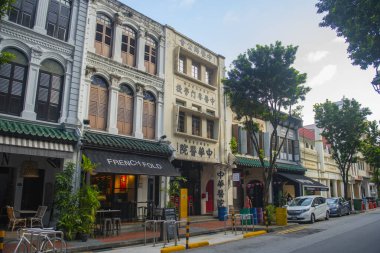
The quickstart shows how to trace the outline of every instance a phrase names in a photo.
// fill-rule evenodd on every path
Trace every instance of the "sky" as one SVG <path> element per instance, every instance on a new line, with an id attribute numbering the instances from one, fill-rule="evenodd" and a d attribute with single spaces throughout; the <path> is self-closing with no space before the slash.
<path id="1" fill-rule="evenodd" d="M 355 98 L 363 107 L 367 107 L 373 112 L 369 119 L 380 121 L 380 95 L 374 91 L 371 82 L 375 75 L 374 67 L 363 70 L 357 66 L 353 66 L 346 51 L 347 45 L 344 39 L 337 37 L 335 32 L 328 28 L 318 27 L 323 15 L 317 13 L 316 0 L 178 0 L 120 0 L 125 4 L 160 23 L 168 25 L 214 52 L 225 56 L 227 70 L 231 63 L 240 54 L 257 45 L 268 45 L 280 41 L 285 45 L 299 46 L 294 67 L 302 73 L 307 73 L 307 80 L 306 85 L 312 88 L 302 103 L 304 107 L 302 114 L 305 126 L 314 123 L 313 104 L 322 103 L 327 99 L 331 101 L 337 101 L 345 97 L 350 99 Z"/>

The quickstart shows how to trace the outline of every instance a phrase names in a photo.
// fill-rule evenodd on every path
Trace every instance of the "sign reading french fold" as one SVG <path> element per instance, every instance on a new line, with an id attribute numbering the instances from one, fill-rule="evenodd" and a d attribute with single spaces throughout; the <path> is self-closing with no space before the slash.
<path id="1" fill-rule="evenodd" d="M 113 152 L 102 150 L 85 149 L 83 152 L 86 156 L 90 158 L 92 162 L 98 164 L 95 170 L 98 173 L 128 174 L 137 175 L 145 175 L 168 176 L 177 176 L 180 174 L 178 172 L 169 161 L 168 157 L 160 157 L 146 156 L 138 154 L 115 152 Z"/>

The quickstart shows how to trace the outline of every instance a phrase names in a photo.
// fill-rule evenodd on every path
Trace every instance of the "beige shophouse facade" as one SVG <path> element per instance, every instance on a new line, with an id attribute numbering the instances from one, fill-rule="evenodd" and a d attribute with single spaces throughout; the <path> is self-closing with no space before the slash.
<path id="1" fill-rule="evenodd" d="M 172 163 L 188 181 L 184 185 L 188 190 L 188 198 L 190 205 L 190 215 L 209 214 L 216 214 L 218 205 L 225 205 L 227 176 L 227 170 L 225 153 L 225 123 L 224 94 L 221 80 L 224 75 L 224 57 L 217 54 L 179 33 L 174 28 L 166 26 L 166 37 L 164 119 L 163 132 L 175 150 L 175 159 Z"/>
<path id="2" fill-rule="evenodd" d="M 315 125 L 309 125 L 299 130 L 300 144 L 301 160 L 303 165 L 307 170 L 305 175 L 329 187 L 329 191 L 321 192 L 316 192 L 326 197 L 344 197 L 344 188 L 342 178 L 337 165 L 331 155 L 330 147 L 320 134 L 320 129 L 316 128 Z M 349 194 L 351 199 L 360 199 L 368 197 L 375 197 L 376 193 L 374 185 L 370 181 L 372 174 L 370 166 L 364 162 L 362 155 L 358 153 L 358 163 L 353 164 L 349 172 Z"/>

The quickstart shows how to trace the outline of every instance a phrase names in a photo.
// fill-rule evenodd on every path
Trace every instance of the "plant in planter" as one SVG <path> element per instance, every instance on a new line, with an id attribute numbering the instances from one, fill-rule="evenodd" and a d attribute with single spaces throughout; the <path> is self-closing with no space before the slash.
<path id="1" fill-rule="evenodd" d="M 167 206 L 175 207 L 175 199 L 176 195 L 178 197 L 180 194 L 181 183 L 186 183 L 187 181 L 186 177 L 178 176 L 171 180 L 170 182 L 168 190 L 168 193 L 170 197 L 170 200 Z"/>
<path id="2" fill-rule="evenodd" d="M 268 225 L 271 225 L 273 221 L 274 223 L 276 219 L 276 210 L 274 205 L 269 205 L 264 209 L 266 209 L 268 217 Z"/>
<path id="3" fill-rule="evenodd" d="M 60 229 L 64 231 L 66 239 L 69 240 L 73 240 L 77 231 L 77 226 L 80 221 L 80 217 L 78 213 L 78 194 L 73 191 L 73 179 L 75 168 L 75 164 L 71 162 L 65 165 L 65 169 L 61 172 L 56 175 L 54 207 L 58 213 L 58 221 L 57 225 Z"/>
<path id="4" fill-rule="evenodd" d="M 99 192 L 95 186 L 90 185 L 85 182 L 89 174 L 93 173 L 93 170 L 96 168 L 97 164 L 91 162 L 91 160 L 84 155 L 82 155 L 82 162 L 81 166 L 83 174 L 82 177 L 82 184 L 80 189 L 78 193 L 79 205 L 78 213 L 80 218 L 80 222 L 78 227 L 78 231 L 81 235 L 82 241 L 86 241 L 89 235 L 92 231 L 94 227 L 96 220 L 96 211 L 100 208 L 99 196 Z"/>

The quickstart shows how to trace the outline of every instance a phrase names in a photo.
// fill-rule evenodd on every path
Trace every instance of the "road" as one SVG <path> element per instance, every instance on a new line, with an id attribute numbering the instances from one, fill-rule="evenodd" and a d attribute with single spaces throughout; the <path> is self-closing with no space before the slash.
<path id="1" fill-rule="evenodd" d="M 257 237 L 226 243 L 214 246 L 190 250 L 191 253 L 202 252 L 215 252 L 219 253 L 226 252 L 246 253 L 250 252 L 261 253 L 321 253 L 334 252 L 355 253 L 359 252 L 372 253 L 380 253 L 380 210 L 375 210 L 367 213 L 336 218 L 332 218 L 328 221 L 321 221 L 314 224 L 304 224 L 298 227 Z"/>

